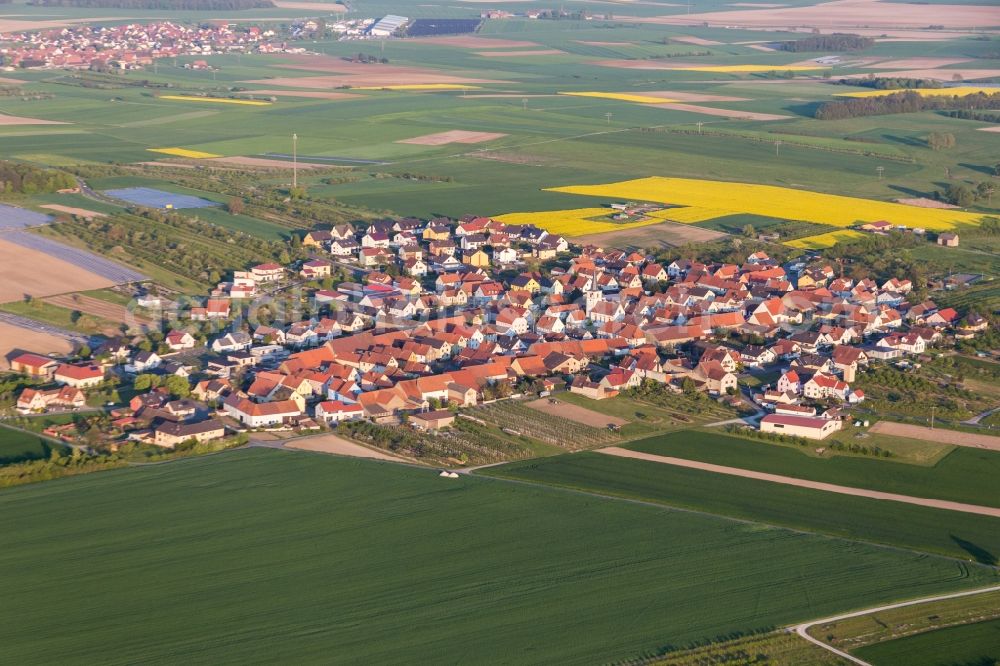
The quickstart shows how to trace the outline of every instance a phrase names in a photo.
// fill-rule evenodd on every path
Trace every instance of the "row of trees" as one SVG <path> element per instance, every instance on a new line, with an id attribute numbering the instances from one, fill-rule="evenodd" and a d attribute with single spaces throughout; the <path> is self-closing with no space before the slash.
<path id="1" fill-rule="evenodd" d="M 914 91 L 904 91 L 883 96 L 862 97 L 824 103 L 816 109 L 815 118 L 822 120 L 839 120 L 866 116 L 916 112 L 932 110 L 959 109 L 1000 109 L 1000 93 L 988 94 L 982 93 L 960 96 L 934 95 L 925 97 Z"/>
<path id="2" fill-rule="evenodd" d="M 945 115 L 954 118 L 980 121 L 985 122 L 1000 123 L 1000 113 L 984 112 L 972 109 L 949 110 Z"/>
<path id="3" fill-rule="evenodd" d="M 943 190 L 934 191 L 934 198 L 950 204 L 965 208 L 974 205 L 978 202 L 985 200 L 988 206 L 992 204 L 992 197 L 996 190 L 996 185 L 988 181 L 982 181 L 973 186 L 965 184 L 950 184 Z"/>
<path id="4" fill-rule="evenodd" d="M 881 90 L 922 89 L 931 88 L 939 88 L 943 86 L 940 81 L 933 79 L 898 77 L 878 77 L 871 75 L 867 77 L 856 79 L 840 79 L 837 84 L 844 85 L 866 87 Z"/>
<path id="5" fill-rule="evenodd" d="M 813 35 L 809 37 L 797 40 L 781 42 L 778 45 L 781 50 L 795 52 L 816 52 L 820 51 L 839 52 L 862 50 L 874 46 L 875 39 L 852 34 L 843 34 L 835 33 L 827 35 Z"/>

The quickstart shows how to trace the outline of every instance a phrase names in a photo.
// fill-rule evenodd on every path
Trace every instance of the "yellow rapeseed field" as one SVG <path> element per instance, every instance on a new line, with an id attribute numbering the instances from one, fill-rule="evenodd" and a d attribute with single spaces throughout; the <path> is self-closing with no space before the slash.
<path id="1" fill-rule="evenodd" d="M 431 84 L 400 84 L 376 86 L 355 86 L 351 89 L 360 90 L 394 90 L 405 91 L 410 90 L 414 91 L 427 90 L 479 90 L 479 86 L 464 85 L 462 84 L 433 83 Z"/>
<path id="2" fill-rule="evenodd" d="M 778 64 L 772 65 L 758 65 L 747 64 L 743 65 L 690 65 L 692 66 L 680 65 L 671 69 L 686 71 L 712 72 L 729 73 L 749 73 L 775 71 L 814 71 L 828 68 L 823 66 L 783 65 Z"/>
<path id="3" fill-rule="evenodd" d="M 645 104 L 659 104 L 677 102 L 677 100 L 654 97 L 635 94 L 604 92 L 559 92 L 560 95 L 601 98 L 610 99 Z"/>
<path id="4" fill-rule="evenodd" d="M 860 237 L 865 235 L 861 232 L 849 229 L 844 229 L 801 238 L 785 242 L 784 244 L 793 248 L 806 249 L 823 249 L 831 247 L 843 240 Z"/>
<path id="5" fill-rule="evenodd" d="M 604 217 L 615 212 L 606 208 L 583 208 L 575 209 L 534 212 L 517 212 L 497 216 L 493 219 L 509 224 L 533 225 L 555 234 L 570 237 L 630 229 L 660 223 L 661 219 L 651 219 L 639 222 L 621 223 L 594 220 L 589 218 Z"/>
<path id="6" fill-rule="evenodd" d="M 977 224 L 983 216 L 958 210 L 923 208 L 901 204 L 766 185 L 680 178 L 651 177 L 601 185 L 558 187 L 551 191 L 609 198 L 621 201 L 647 201 L 698 208 L 702 211 L 717 211 L 718 216 L 692 211 L 692 216 L 704 219 L 739 214 L 751 214 L 782 219 L 804 221 L 843 227 L 849 227 L 861 222 L 887 221 L 930 230 L 950 230 L 957 224 Z M 670 220 L 685 216 L 679 211 L 665 213 Z"/>
<path id="7" fill-rule="evenodd" d="M 271 104 L 271 102 L 255 100 L 251 100 L 224 98 L 207 97 L 183 95 L 161 95 L 158 99 L 164 99 L 180 101 L 189 101 L 215 103 L 234 104 L 238 105 L 259 106 L 266 106 Z"/>
<path id="8" fill-rule="evenodd" d="M 960 86 L 958 87 L 953 87 L 918 89 L 898 89 L 876 90 L 841 93 L 834 95 L 840 97 L 854 97 L 861 98 L 885 96 L 902 92 L 914 92 L 919 93 L 922 97 L 929 96 L 966 96 L 982 92 L 987 94 L 1000 93 L 1000 87 Z"/>
<path id="9" fill-rule="evenodd" d="M 205 152 L 192 150 L 176 147 L 172 147 L 170 148 L 156 148 L 146 149 L 150 152 L 155 152 L 175 156 L 196 159 L 216 158 L 221 156 L 216 154 Z"/>

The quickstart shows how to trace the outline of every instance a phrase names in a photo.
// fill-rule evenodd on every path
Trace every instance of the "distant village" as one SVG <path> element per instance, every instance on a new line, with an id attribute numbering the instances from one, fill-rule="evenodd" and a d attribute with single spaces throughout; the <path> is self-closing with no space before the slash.
<path id="1" fill-rule="evenodd" d="M 314 430 L 357 419 L 435 429 L 449 426 L 458 410 L 514 394 L 512 387 L 530 379 L 542 394 L 564 390 L 601 401 L 650 381 L 670 391 L 700 391 L 732 404 L 766 411 L 759 430 L 820 440 L 839 429 L 850 408 L 866 398 L 853 384 L 858 373 L 872 363 L 898 362 L 922 354 L 932 345 L 973 337 L 989 328 L 986 319 L 910 298 L 914 286 L 907 280 L 851 280 L 816 254 L 784 266 L 757 250 L 739 264 L 708 264 L 681 259 L 665 265 L 642 253 L 572 245 L 564 238 L 541 229 L 472 216 L 459 220 L 384 219 L 359 228 L 346 224 L 310 231 L 300 240 L 312 258 L 294 265 L 264 264 L 237 271 L 198 303 L 185 306 L 156 348 L 144 336 L 108 339 L 81 363 L 27 353 L 11 359 L 12 369 L 34 382 L 18 395 L 16 409 L 22 414 L 79 410 L 87 404 L 88 394 L 112 383 L 136 388 L 127 404 L 112 406 L 106 434 L 108 441 L 133 441 L 171 448 L 184 441 L 202 442 L 252 430 Z M 325 283 L 331 288 L 307 287 L 306 293 L 317 313 L 301 320 L 260 322 L 246 315 L 261 298 L 288 288 Z M 768 370 L 778 379 L 751 390 L 740 390 L 740 372 Z M 219 334 L 200 346 L 190 324 L 217 321 Z M 136 301 L 147 315 L 171 306 L 162 298 L 149 292 Z M 333 281 L 334 270 L 352 279 Z"/>
<path id="2" fill-rule="evenodd" d="M 184 56 L 204 56 L 232 53 L 266 53 L 301 52 L 303 48 L 291 46 L 273 31 L 255 26 L 237 27 L 225 21 L 216 21 L 198 27 L 171 22 L 160 22 L 111 26 L 85 25 L 40 31 L 0 34 L 0 55 L 6 68 L 100 68 L 125 70 L 140 69 L 153 63 L 154 59 Z"/>

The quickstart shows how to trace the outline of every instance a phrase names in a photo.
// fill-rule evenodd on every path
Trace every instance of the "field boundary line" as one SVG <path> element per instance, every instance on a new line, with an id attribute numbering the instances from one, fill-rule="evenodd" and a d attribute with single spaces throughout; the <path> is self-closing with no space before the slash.
<path id="1" fill-rule="evenodd" d="M 807 641 L 835 654 L 840 657 L 860 666 L 872 666 L 870 663 L 815 638 L 808 633 L 808 629 L 818 624 L 825 624 L 900 608 L 975 595 L 996 591 L 1000 591 L 1000 585 L 988 587 L 900 602 L 810 621 L 791 626 L 788 628 Z"/>
<path id="2" fill-rule="evenodd" d="M 872 499 L 899 502 L 931 508 L 968 513 L 1000 518 L 1000 508 L 969 504 L 951 501 L 917 497 L 815 481 L 780 475 L 672 457 L 639 452 L 615 446 L 596 449 L 597 453 L 618 457 L 642 460 L 714 473 L 753 479 L 768 482 Z"/>

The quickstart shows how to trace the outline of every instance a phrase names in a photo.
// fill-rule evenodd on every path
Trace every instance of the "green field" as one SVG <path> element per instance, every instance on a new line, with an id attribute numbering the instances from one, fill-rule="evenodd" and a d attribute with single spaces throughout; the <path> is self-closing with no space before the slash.
<path id="1" fill-rule="evenodd" d="M 47 458 L 53 446 L 49 441 L 35 435 L 0 426 L 0 464 L 5 464 L 43 458 Z"/>
<path id="2" fill-rule="evenodd" d="M 431 470 L 305 454 L 249 450 L 9 489 L 0 494 L 0 509 L 7 518 L 5 546 L 0 555 L 6 582 L 0 613 L 0 635 L 6 659 L 19 663 L 78 663 L 308 661 L 387 663 L 453 660 L 474 663 L 595 663 L 651 655 L 695 641 L 892 600 L 981 585 L 995 579 L 992 570 L 945 559 L 648 506 L 481 478 L 441 479 Z"/>
<path id="3" fill-rule="evenodd" d="M 1000 532 L 997 519 L 975 515 L 824 492 L 639 460 L 620 458 L 592 452 L 584 452 L 539 460 L 523 461 L 481 470 L 480 474 L 650 502 L 686 509 L 836 536 L 995 564 L 1000 550 Z"/>
<path id="4" fill-rule="evenodd" d="M 905 663 L 909 666 L 994 666 L 1000 662 L 1000 620 L 994 620 L 936 630 L 873 645 L 859 649 L 854 653 L 875 666 L 891 666 Z"/>
<path id="5" fill-rule="evenodd" d="M 977 131 L 984 123 L 949 118 L 929 112 L 822 122 L 811 118 L 816 105 L 852 88 L 820 82 L 809 73 L 777 85 L 765 85 L 759 75 L 630 69 L 595 64 L 611 59 L 670 63 L 670 57 L 702 65 L 765 64 L 778 69 L 809 54 L 754 51 L 739 40 L 774 40 L 774 33 L 603 22 L 507 20 L 486 23 L 480 36 L 524 40 L 541 48 L 562 50 L 566 55 L 492 59 L 473 49 L 396 39 L 376 48 L 391 64 L 486 79 L 477 90 L 422 93 L 376 90 L 355 91 L 355 99 L 325 100 L 282 96 L 270 107 L 249 107 L 160 99 L 157 90 L 119 84 L 112 92 L 80 86 L 82 74 L 15 72 L 30 91 L 56 95 L 51 100 L 5 103 L 5 112 L 75 123 L 71 126 L 7 126 L 0 128 L 0 147 L 9 158 L 51 164 L 134 162 L 165 159 L 147 148 L 181 147 L 229 156 L 289 152 L 291 132 L 300 135 L 299 154 L 389 162 L 352 168 L 358 182 L 329 185 L 304 172 L 301 177 L 319 197 L 406 215 L 497 213 L 587 206 L 587 199 L 540 190 L 551 187 L 660 175 L 751 181 L 882 199 L 928 194 L 939 187 L 946 166 L 953 180 L 981 180 L 994 162 L 1000 137 Z M 229 88 L 272 89 L 269 78 L 318 76 L 321 72 L 291 69 L 283 56 L 209 56 L 216 73 L 182 69 L 192 57 L 161 61 L 156 70 L 99 78 L 105 85 L 143 80 L 172 85 L 172 93 L 229 94 Z M 704 103 L 707 107 L 778 114 L 786 119 L 758 122 L 612 99 L 569 97 L 557 93 L 586 91 L 706 93 L 739 99 Z M 910 42 L 878 44 L 861 55 L 889 58 L 913 55 L 972 58 L 976 68 L 1000 67 L 991 43 L 957 39 L 915 49 Z M 451 129 L 498 132 L 508 135 L 485 144 L 429 146 L 402 144 L 397 141 Z M 309 49 L 336 59 L 374 47 L 366 42 L 310 42 Z M 619 3 L 614 13 L 641 15 L 680 12 L 672 3 Z M 419 8 L 406 4 L 406 15 L 477 15 L 479 6 Z M 956 136 L 956 146 L 948 151 L 928 150 L 923 138 L 931 131 L 948 131 Z M 212 221 L 266 236 L 281 232 L 246 220 Z M 353 7 L 356 15 L 385 10 L 399 2 L 362 2 Z M 692 35 L 724 42 L 713 46 L 696 46 L 670 40 Z M 834 76 L 871 72 L 848 62 L 833 69 Z M 609 11 L 606 3 L 569 2 L 565 7 Z M 101 14 L 94 10 L 47 8 L 48 14 Z M 393 176 L 372 182 L 371 171 Z M 874 178 L 877 166 L 884 169 L 883 179 Z M 400 176 L 418 173 L 420 181 Z M 783 141 L 779 156 L 774 141 Z"/>
<path id="6" fill-rule="evenodd" d="M 684 431 L 633 443 L 627 448 L 658 455 L 670 456 L 836 484 L 921 497 L 930 497 L 981 505 L 1000 506 L 1000 495 L 997 491 L 997 479 L 1000 474 L 1000 453 L 971 448 L 958 447 L 933 466 L 919 466 L 883 458 L 835 456 L 828 459 L 812 457 L 799 449 L 724 435 L 717 432 Z"/>

